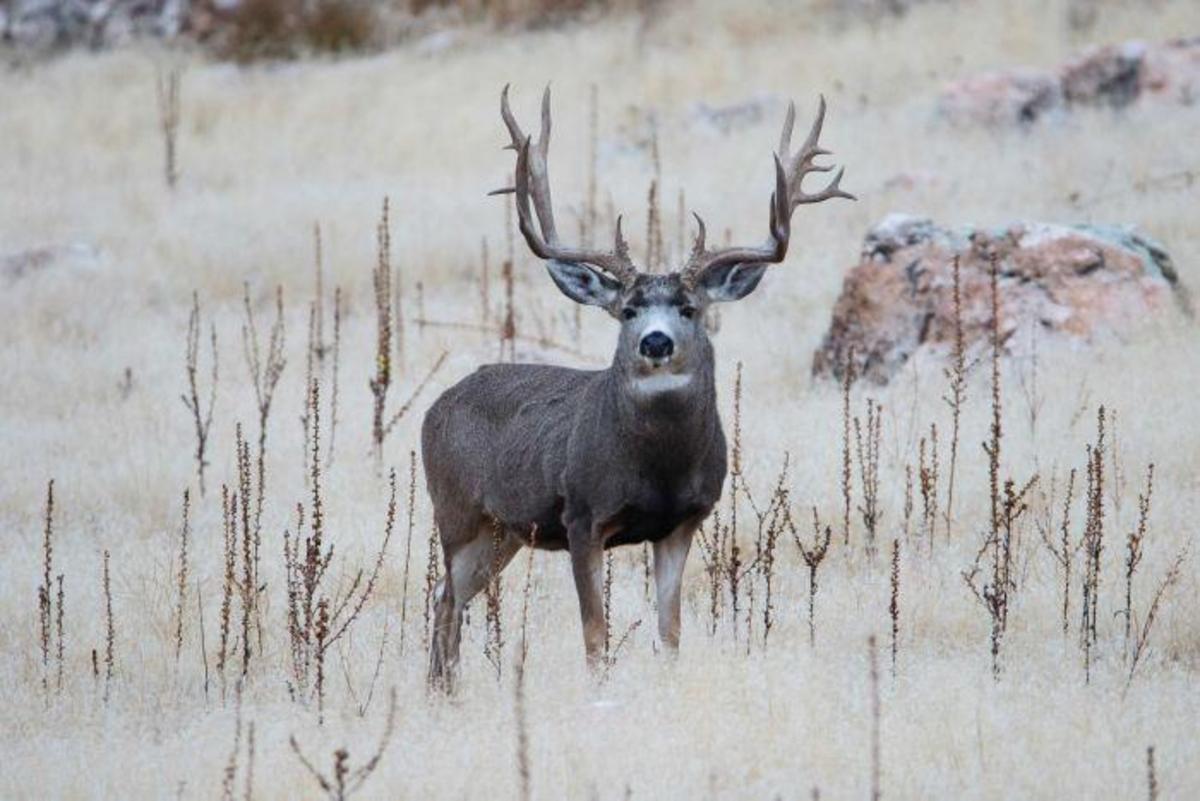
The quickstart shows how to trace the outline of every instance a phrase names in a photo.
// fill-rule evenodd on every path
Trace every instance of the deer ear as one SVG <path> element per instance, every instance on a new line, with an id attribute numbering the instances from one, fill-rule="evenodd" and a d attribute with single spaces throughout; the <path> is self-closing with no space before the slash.
<path id="1" fill-rule="evenodd" d="M 568 297 L 578 303 L 612 309 L 621 295 L 622 285 L 614 279 L 582 263 L 549 260 L 546 264 L 551 277 L 560 290 Z"/>
<path id="2" fill-rule="evenodd" d="M 740 300 L 750 294 L 758 285 L 767 268 L 767 264 L 751 264 L 740 263 L 718 267 L 706 273 L 702 279 L 701 286 L 711 302 L 727 302 Z"/>

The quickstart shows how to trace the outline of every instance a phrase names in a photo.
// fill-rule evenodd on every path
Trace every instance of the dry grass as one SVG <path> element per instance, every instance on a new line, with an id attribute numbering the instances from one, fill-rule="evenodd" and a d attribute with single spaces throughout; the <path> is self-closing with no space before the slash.
<path id="1" fill-rule="evenodd" d="M 0 661 L 4 798 L 220 797 L 234 729 L 242 653 L 245 507 L 256 508 L 238 486 L 235 423 L 260 419 L 254 384 L 237 353 L 246 281 L 257 320 L 274 318 L 275 287 L 283 286 L 286 331 L 304 331 L 312 295 L 312 220 L 321 220 L 325 286 L 342 288 L 338 459 L 319 452 L 324 554 L 336 550 L 312 609 L 314 632 L 325 599 L 321 700 L 295 704 L 286 687 L 291 663 L 282 531 L 296 533 L 295 500 L 312 497 L 311 448 L 297 422 L 308 404 L 302 336 L 292 336 L 269 418 L 261 541 L 262 633 L 243 683 L 235 794 L 244 795 L 251 724 L 255 799 L 314 797 L 319 785 L 288 746 L 292 735 L 330 786 L 337 787 L 333 752 L 382 757 L 354 798 L 401 796 L 579 798 L 799 798 L 817 785 L 823 798 L 978 798 L 1145 797 L 1148 779 L 1162 799 L 1199 795 L 1200 582 L 1194 544 L 1200 450 L 1194 382 L 1200 359 L 1194 327 L 1171 312 L 1123 342 L 1083 351 L 1040 342 L 1036 437 L 1013 364 L 1001 363 L 1003 455 L 994 516 L 984 442 L 992 425 L 989 365 L 966 370 L 953 504 L 938 502 L 951 534 L 932 553 L 901 531 L 906 471 L 934 423 L 949 447 L 948 354 L 916 359 L 891 386 L 871 393 L 883 409 L 878 462 L 879 543 L 900 539 L 897 677 L 880 676 L 876 722 L 864 641 L 889 637 L 890 570 L 865 558 L 863 522 L 846 514 L 851 545 L 842 543 L 842 390 L 808 379 L 810 359 L 865 228 L 891 209 L 926 213 L 948 224 L 1029 218 L 1129 222 L 1168 245 L 1185 283 L 1200 283 L 1196 186 L 1156 180 L 1196 166 L 1193 142 L 1200 109 L 1089 111 L 1023 132 L 948 131 L 932 120 L 933 98 L 943 80 L 1009 63 L 1053 64 L 1084 44 L 1134 36 L 1158 39 L 1200 30 L 1200 10 L 1185 1 L 1133 6 L 1104 3 L 1087 33 L 1066 24 L 1066 3 L 932 3 L 868 26 L 836 15 L 702 1 L 663 13 L 648 31 L 632 17 L 524 34 L 468 26 L 441 51 L 418 45 L 359 59 L 248 69 L 189 62 L 177 136 L 185 165 L 174 191 L 165 188 L 153 64 L 142 51 L 74 55 L 0 78 L 7 114 L 0 115 L 0 242 L 5 253 L 52 244 L 91 244 L 98 257 L 71 256 L 0 288 L 0 460 L 6 479 L 0 505 Z M 488 330 L 416 324 L 414 291 L 402 301 L 411 386 L 447 351 L 443 367 L 382 443 L 382 471 L 372 456 L 375 224 L 381 197 L 392 197 L 391 255 L 407 289 L 421 283 L 430 320 L 480 324 L 479 240 L 505 241 L 505 206 L 484 193 L 506 182 L 496 101 L 505 80 L 528 110 L 547 79 L 555 81 L 557 196 L 563 208 L 588 209 L 589 88 L 597 75 L 597 239 L 617 209 L 640 241 L 656 129 L 663 254 L 678 253 L 677 195 L 739 240 L 761 235 L 784 97 L 810 109 L 823 89 L 831 105 L 825 133 L 861 202 L 799 212 L 792 254 L 748 301 L 722 310 L 717 342 L 720 404 L 732 435 L 735 365 L 743 362 L 736 499 L 705 527 L 713 551 L 693 556 L 684 583 L 683 651 L 675 662 L 656 652 L 639 548 L 614 555 L 611 609 L 620 658 L 601 686 L 586 678 L 570 569 L 559 553 L 518 560 L 504 576 L 504 660 L 526 642 L 519 726 L 512 669 L 498 683 L 482 651 L 488 631 L 482 602 L 470 610 L 458 696 L 451 704 L 426 694 L 421 614 L 408 615 L 406 650 L 396 623 L 433 585 L 404 579 L 403 556 L 390 550 L 353 624 L 334 642 L 337 609 L 346 620 L 374 571 L 389 503 L 388 467 L 406 468 L 425 401 L 498 352 L 498 329 L 512 312 L 505 357 L 600 365 L 610 360 L 614 329 L 603 314 L 584 309 L 577 355 L 551 347 L 575 342 L 574 311 L 518 247 L 508 288 L 498 282 L 503 243 L 493 247 Z M 1005 530 L 1005 477 L 1064 476 L 1079 471 L 1062 540 L 1063 490 L 1054 502 L 1050 539 L 1071 552 L 1069 633 L 1063 635 L 1064 567 L 1038 537 L 1043 481 L 1013 526 L 1002 674 L 992 679 L 991 622 L 960 577 L 988 534 Z M 786 451 L 788 506 L 797 521 L 820 509 L 816 544 L 829 543 L 820 567 L 815 643 L 809 647 L 810 571 L 791 540 L 757 562 L 755 498 L 769 499 Z M 1123 488 L 1112 479 L 1113 439 L 1106 437 L 1098 591 L 1090 596 L 1087 684 L 1080 638 L 1088 475 L 1098 405 L 1119 411 Z M 60 574 L 69 586 L 61 695 L 56 693 L 55 642 L 43 664 L 39 595 Z M 1154 499 L 1130 592 L 1130 654 L 1125 657 L 1126 534 L 1139 526 L 1140 470 L 1154 462 Z M 732 104 L 763 93 L 764 117 L 722 135 L 695 115 L 692 103 Z M 191 486 L 185 638 L 176 663 L 181 489 Z M 418 479 L 411 558 L 437 576 L 434 525 Z M 379 664 L 378 687 L 397 689 L 394 734 L 379 751 L 385 709 L 362 707 Z M 196 393 L 180 374 L 194 289 L 204 313 L 194 326 Z M 197 428 L 210 406 L 212 328 L 222 369 L 204 452 L 197 460 Z M 52 573 L 44 572 L 46 488 L 54 476 Z M 228 591 L 225 669 L 205 691 L 218 654 Z M 770 648 L 763 648 L 767 574 L 771 575 Z M 528 777 L 521 778 L 513 748 L 523 729 Z M 234 561 L 227 580 L 223 526 L 229 525 Z M 888 181 L 900 172 L 919 177 L 910 190 Z M 182 387 L 197 401 L 197 415 L 176 400 Z M 848 409 L 864 409 L 865 395 L 851 387 Z M 877 771 L 867 744 L 877 725 Z M 347 780 L 365 762 L 344 759 Z"/>

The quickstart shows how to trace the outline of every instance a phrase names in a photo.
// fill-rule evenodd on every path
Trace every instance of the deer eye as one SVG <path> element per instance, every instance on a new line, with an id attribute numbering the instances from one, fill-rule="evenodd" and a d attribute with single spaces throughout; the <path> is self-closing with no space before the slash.
<path id="1" fill-rule="evenodd" d="M 624 307 L 621 313 L 623 320 L 631 320 L 636 317 L 637 313 L 636 309 L 632 307 Z"/>
<path id="2" fill-rule="evenodd" d="M 686 305 L 681 308 L 680 311 L 681 316 L 689 320 L 694 318 L 697 314 L 697 310 L 695 306 Z"/>

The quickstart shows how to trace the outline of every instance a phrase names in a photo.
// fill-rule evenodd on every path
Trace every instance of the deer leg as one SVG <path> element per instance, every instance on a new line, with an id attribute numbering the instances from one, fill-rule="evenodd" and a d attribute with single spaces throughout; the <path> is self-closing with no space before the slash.
<path id="1" fill-rule="evenodd" d="M 654 543 L 654 565 L 658 612 L 658 624 L 660 640 L 669 651 L 677 652 L 680 638 L 681 596 L 681 587 L 683 572 L 695 531 L 699 524 L 699 520 L 690 520 L 680 525 L 665 538 Z"/>
<path id="2" fill-rule="evenodd" d="M 575 536 L 569 536 L 569 547 L 574 577 L 579 601 L 586 656 L 589 667 L 596 669 L 602 666 L 604 655 L 604 641 L 605 627 L 602 592 L 603 578 L 603 548 L 598 536 L 594 536 L 589 528 Z"/>
<path id="3" fill-rule="evenodd" d="M 446 577 L 439 582 L 435 592 L 436 602 L 433 617 L 433 628 L 430 652 L 430 664 L 428 680 L 430 684 L 449 691 L 453 676 L 454 665 L 451 659 L 450 643 L 452 634 L 456 634 L 453 615 L 454 597 L 451 574 L 448 572 Z M 455 662 L 457 657 L 457 646 L 454 650 Z"/>
<path id="4" fill-rule="evenodd" d="M 479 525 L 477 536 L 447 556 L 447 574 L 439 586 L 430 675 L 431 681 L 452 681 L 459 659 L 462 619 L 467 605 L 486 585 L 494 570 L 498 573 L 504 569 L 521 547 L 520 539 L 508 531 L 503 532 L 497 542 L 493 525 L 489 521 Z"/>

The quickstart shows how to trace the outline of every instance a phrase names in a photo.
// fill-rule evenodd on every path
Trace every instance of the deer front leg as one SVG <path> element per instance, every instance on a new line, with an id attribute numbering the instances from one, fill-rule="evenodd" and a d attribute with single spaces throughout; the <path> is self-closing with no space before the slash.
<path id="1" fill-rule="evenodd" d="M 679 644 L 681 623 L 681 586 L 684 567 L 699 520 L 694 519 L 681 524 L 665 538 L 654 543 L 654 564 L 658 611 L 658 624 L 660 640 L 669 651 L 677 652 Z"/>
<path id="2" fill-rule="evenodd" d="M 569 546 L 574 577 L 579 601 L 586 656 L 589 667 L 597 669 L 603 665 L 605 627 L 602 592 L 603 578 L 603 543 L 589 528 L 585 532 L 581 532 L 576 536 L 569 536 Z"/>

